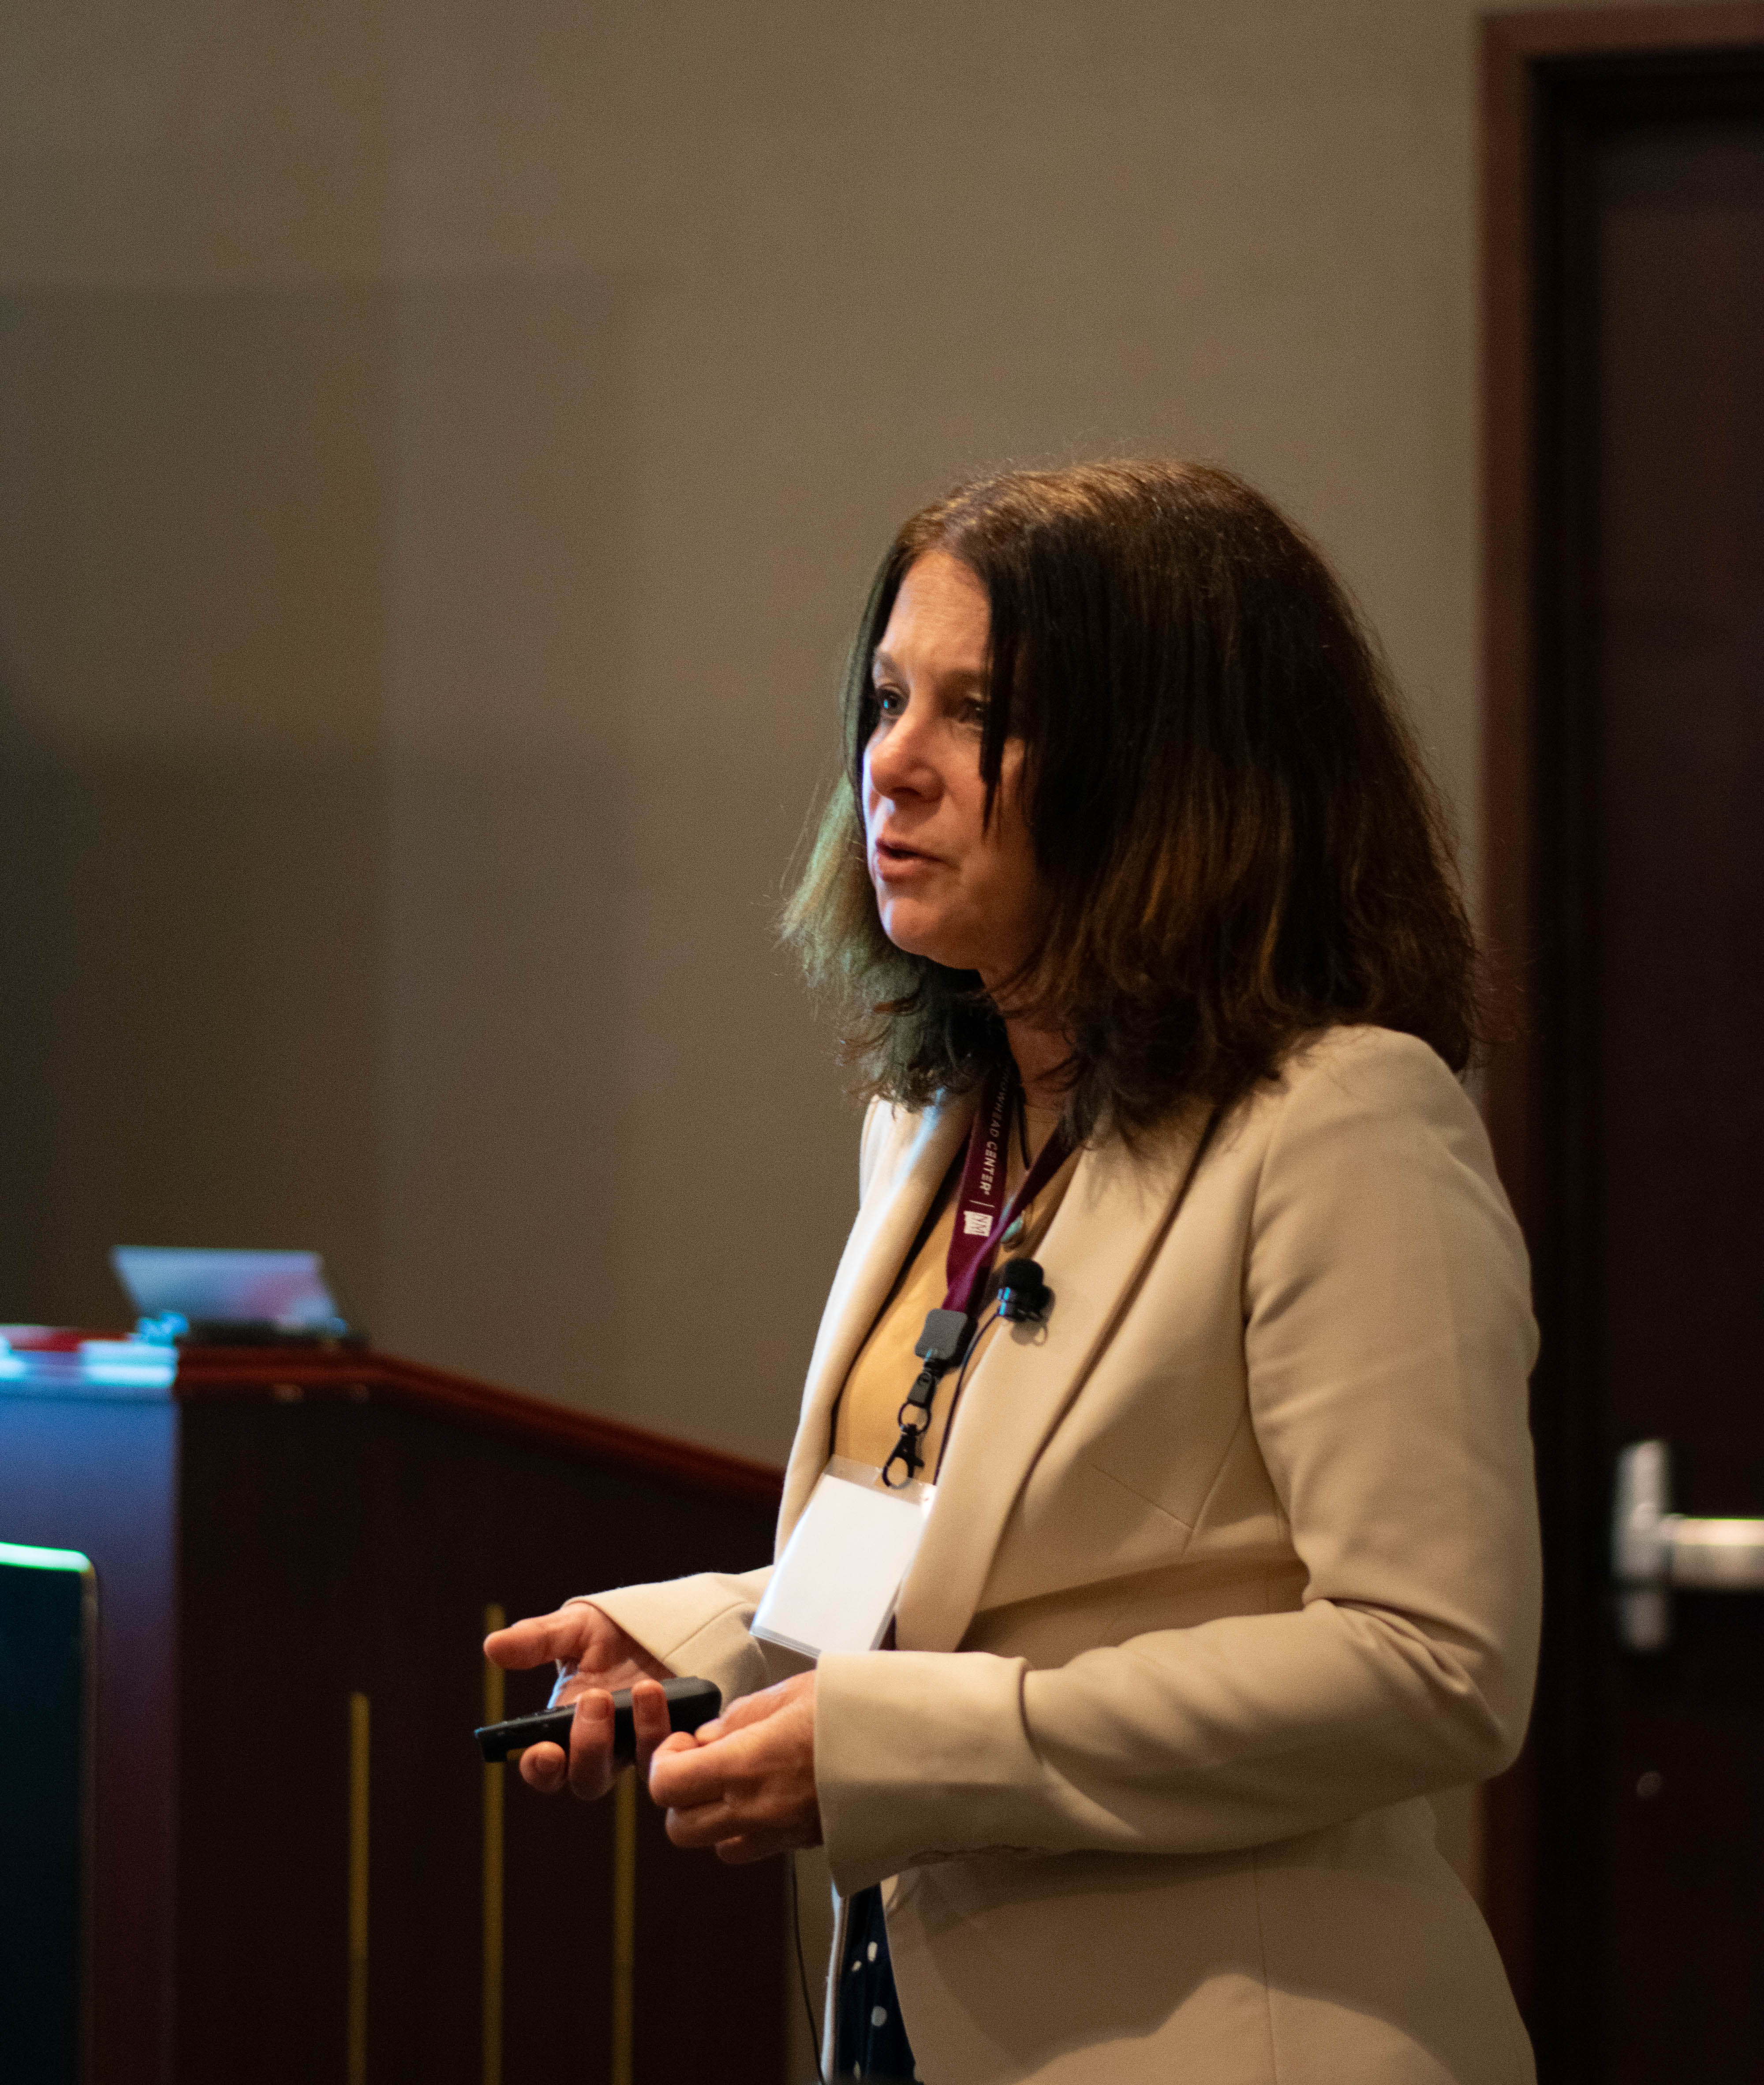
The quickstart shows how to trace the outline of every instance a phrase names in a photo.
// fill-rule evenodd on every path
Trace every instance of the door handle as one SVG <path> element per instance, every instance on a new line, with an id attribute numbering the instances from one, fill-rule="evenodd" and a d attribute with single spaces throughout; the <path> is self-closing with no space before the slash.
<path id="1" fill-rule="evenodd" d="M 1612 1531 L 1612 1568 L 1617 1586 L 1617 1628 L 1626 1649 L 1642 1654 L 1664 1651 L 1672 1641 L 1673 1590 L 1764 1592 L 1764 1518 L 1697 1518 L 1676 1514 L 1671 1507 L 1671 1454 L 1666 1441 L 1656 1439 L 1631 1443 L 1618 1456 Z"/>

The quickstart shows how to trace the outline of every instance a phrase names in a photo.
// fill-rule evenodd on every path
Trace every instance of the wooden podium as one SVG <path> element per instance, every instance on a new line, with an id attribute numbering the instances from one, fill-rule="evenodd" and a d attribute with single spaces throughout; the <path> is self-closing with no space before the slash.
<path id="1" fill-rule="evenodd" d="M 185 1349 L 168 1391 L 0 1395 L 0 1541 L 84 1552 L 98 1577 L 84 2076 L 100 2085 L 779 2085 L 784 2074 L 786 1932 L 782 1864 L 734 1869 L 672 1848 L 648 1798 L 630 1784 L 599 1806 L 536 1797 L 511 1769 L 483 1768 L 470 1737 L 498 1690 L 478 1648 L 491 1609 L 517 1619 L 596 1587 L 710 1568 L 742 1569 L 769 1556 L 779 1472 L 363 1350 L 287 1348 Z M 508 1677 L 505 1713 L 542 1706 L 550 1672 Z"/>

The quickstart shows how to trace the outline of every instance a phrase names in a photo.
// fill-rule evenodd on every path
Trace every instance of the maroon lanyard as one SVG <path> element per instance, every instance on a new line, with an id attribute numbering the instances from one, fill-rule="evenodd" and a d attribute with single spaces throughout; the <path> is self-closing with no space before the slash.
<path id="1" fill-rule="evenodd" d="M 946 1262 L 947 1286 L 943 1308 L 972 1321 L 975 1302 L 996 1238 L 1031 1204 L 1069 1155 L 1069 1145 L 1058 1126 L 1048 1137 L 1001 1220 L 1015 1080 L 995 1073 L 988 1081 L 970 1132 Z"/>
<path id="2" fill-rule="evenodd" d="M 914 1476 L 921 1464 L 918 1443 L 930 1424 L 931 1408 L 942 1374 L 963 1358 L 971 1345 L 976 1308 L 995 1242 L 1031 1203 L 1069 1154 L 1070 1144 L 1059 1127 L 1051 1134 L 1008 1206 L 1005 1206 L 1007 1144 L 1016 1089 L 1015 1079 L 996 1073 L 988 1080 L 969 1135 L 946 1261 L 947 1288 L 943 1307 L 927 1314 L 925 1329 L 914 1350 L 924 1365 L 898 1413 L 901 1437 L 882 1473 L 886 1484 L 897 1461 L 904 1467 L 903 1483 Z"/>

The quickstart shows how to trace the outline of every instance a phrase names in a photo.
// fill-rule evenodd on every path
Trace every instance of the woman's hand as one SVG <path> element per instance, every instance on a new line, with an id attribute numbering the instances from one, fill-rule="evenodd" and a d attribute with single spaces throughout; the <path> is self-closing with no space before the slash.
<path id="1" fill-rule="evenodd" d="M 741 1864 L 821 1843 L 822 1832 L 814 1776 L 815 1675 L 810 1671 L 738 1700 L 720 1717 L 693 1734 L 676 1734 L 656 1749 L 648 1767 L 651 1797 L 668 1811 L 666 1828 L 671 1841 L 682 1847 L 714 1846 L 720 1860 Z"/>
<path id="2" fill-rule="evenodd" d="M 668 1707 L 658 1683 L 669 1676 L 667 1670 L 593 1603 L 579 1599 L 547 1616 L 522 1620 L 486 1637 L 486 1657 L 505 1670 L 528 1669 L 551 1659 L 558 1668 L 549 1705 L 576 1705 L 568 1752 L 550 1743 L 527 1747 L 519 1756 L 522 1778 L 541 1793 L 557 1793 L 566 1785 L 582 1799 L 596 1799 L 608 1792 L 618 1773 L 612 1756 L 614 1719 L 610 1689 L 631 1687 L 639 1770 L 647 1772 L 652 1754 L 670 1729 Z"/>

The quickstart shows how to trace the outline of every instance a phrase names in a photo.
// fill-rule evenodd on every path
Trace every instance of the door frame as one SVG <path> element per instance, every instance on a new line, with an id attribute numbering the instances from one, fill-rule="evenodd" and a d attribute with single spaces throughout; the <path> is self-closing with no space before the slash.
<path id="1" fill-rule="evenodd" d="M 1562 637 L 1582 575 L 1563 563 L 1561 503 L 1571 456 L 1592 436 L 1550 378 L 1563 344 L 1552 316 L 1562 306 L 1558 240 L 1567 95 L 1596 76 L 1656 79 L 1737 58 L 1748 71 L 1764 57 L 1764 3 L 1571 8 L 1484 16 L 1481 26 L 1482 921 L 1491 963 L 1497 1045 L 1488 1064 L 1486 1110 L 1500 1170 L 1538 1262 L 1541 1296 L 1548 1293 L 1560 1194 L 1559 1123 L 1546 1141 L 1544 1112 L 1551 1085 L 1548 1045 L 1532 1026 L 1534 970 L 1546 945 L 1554 866 L 1541 842 L 1541 809 L 1564 788 L 1557 756 L 1568 736 L 1563 717 L 1581 693 Z M 1571 1656 L 1555 1670 L 1547 1664 L 1531 1736 L 1516 1767 L 1488 1786 L 1484 1815 L 1485 1905 L 1547 2075 L 1581 2074 L 1572 2053 L 1591 1995 L 1592 1938 L 1573 1931 L 1571 1875 L 1594 1858 L 1585 1810 L 1561 1798 L 1575 1765 L 1567 1691 L 1579 1681 Z M 1546 1600 L 1585 1602 L 1589 1553 L 1582 1523 L 1597 1511 L 1605 1473 L 1584 1468 L 1583 1413 L 1554 1389 L 1546 1365 L 1532 1408 L 1545 1527 Z"/>

